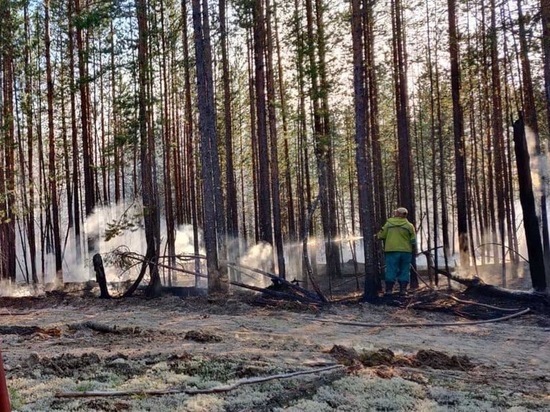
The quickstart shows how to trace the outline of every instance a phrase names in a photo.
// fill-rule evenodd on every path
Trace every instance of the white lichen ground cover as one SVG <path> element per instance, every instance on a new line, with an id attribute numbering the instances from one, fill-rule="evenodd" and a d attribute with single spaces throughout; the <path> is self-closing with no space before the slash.
<path id="1" fill-rule="evenodd" d="M 107 301 L 92 298 L 66 297 L 0 301 L 0 326 L 38 326 L 46 332 L 27 335 L 3 334 L 1 345 L 13 410 L 22 411 L 382 411 L 550 411 L 550 332 L 547 319 L 541 315 L 530 314 L 501 323 L 439 327 L 391 327 L 397 323 L 465 321 L 449 315 L 365 304 L 335 305 L 320 312 L 272 309 L 249 305 L 239 295 L 226 300 L 162 298 L 148 301 L 141 297 Z M 335 345 L 353 348 L 358 352 L 388 349 L 399 355 L 408 355 L 424 349 L 439 351 L 452 356 L 467 356 L 475 367 L 468 370 L 452 370 L 405 366 L 345 367 L 333 371 L 242 386 L 227 392 L 192 395 L 182 393 L 159 396 L 133 395 L 110 397 L 70 398 L 56 397 L 60 393 L 95 391 L 148 391 L 152 390 L 214 388 L 242 379 L 288 373 L 338 363 L 329 352 Z M 121 333 L 103 333 L 74 325 L 90 322 L 117 328 Z M 319 322 L 313 319 L 375 323 L 380 327 L 364 327 Z M 215 339 L 200 341 L 185 339 L 189 331 L 198 331 Z"/>

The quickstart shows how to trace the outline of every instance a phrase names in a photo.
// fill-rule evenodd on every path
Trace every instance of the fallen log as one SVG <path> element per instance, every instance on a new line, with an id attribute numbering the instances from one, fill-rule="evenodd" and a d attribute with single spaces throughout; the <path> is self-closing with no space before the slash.
<path id="1" fill-rule="evenodd" d="M 298 376 L 331 371 L 338 369 L 342 369 L 343 365 L 332 365 L 326 367 L 283 374 L 272 375 L 264 377 L 246 378 L 238 380 L 231 384 L 218 386 L 212 388 L 200 389 L 177 389 L 155 390 L 140 390 L 118 391 L 96 391 L 74 392 L 57 392 L 54 397 L 61 398 L 105 397 L 130 396 L 140 395 L 143 396 L 157 396 L 184 393 L 188 395 L 208 394 L 228 392 L 241 386 L 265 382 L 277 379 L 286 379 Z"/>
<path id="2" fill-rule="evenodd" d="M 550 302 L 548 295 L 535 292 L 507 289 L 484 283 L 479 277 L 467 278 L 463 278 L 452 274 L 442 269 L 434 268 L 437 272 L 462 285 L 466 286 L 466 290 L 465 293 L 477 293 L 486 296 L 496 297 L 509 299 L 526 302 L 539 302 L 549 306 Z"/>

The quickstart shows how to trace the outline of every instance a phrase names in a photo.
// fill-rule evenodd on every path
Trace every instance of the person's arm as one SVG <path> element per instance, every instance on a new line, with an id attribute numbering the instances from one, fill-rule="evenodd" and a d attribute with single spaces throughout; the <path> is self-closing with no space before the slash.
<path id="1" fill-rule="evenodd" d="M 377 239 L 385 240 L 387 235 L 387 224 L 385 224 L 380 231 L 376 234 Z"/>

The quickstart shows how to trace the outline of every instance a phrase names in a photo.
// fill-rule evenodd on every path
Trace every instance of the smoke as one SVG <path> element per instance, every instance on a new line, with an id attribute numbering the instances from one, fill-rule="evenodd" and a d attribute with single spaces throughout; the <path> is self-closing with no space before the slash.
<path id="1" fill-rule="evenodd" d="M 265 271 L 273 273 L 274 269 L 274 255 L 272 245 L 266 242 L 260 242 L 247 249 L 238 260 L 238 265 L 253 267 Z M 264 276 L 255 272 L 247 271 L 247 276 L 243 283 L 259 287 L 265 287 L 271 282 Z"/>
<path id="2" fill-rule="evenodd" d="M 30 285 L 13 283 L 13 282 L 5 280 L 1 280 L 0 283 L 0 297 L 21 297 L 34 296 L 36 293 L 36 288 Z"/>
<path id="3" fill-rule="evenodd" d="M 67 230 L 62 236 L 63 251 L 62 256 L 62 269 L 63 283 L 73 282 L 78 283 L 95 280 L 95 274 L 93 269 L 92 258 L 97 253 L 102 254 L 107 282 L 119 282 L 135 278 L 139 267 L 125 272 L 112 264 L 109 253 L 120 247 L 124 247 L 133 252 L 144 255 L 146 248 L 146 243 L 143 225 L 143 209 L 139 200 L 131 203 L 122 203 L 96 207 L 93 212 L 85 220 L 80 236 L 76 236 L 73 228 Z M 36 257 L 36 263 L 39 282 L 49 288 L 61 287 L 62 285 L 55 273 L 55 256 L 51 253 L 43 253 L 39 250 Z M 23 285 L 32 281 L 30 273 L 30 260 L 26 239 L 18 236 L 17 241 L 17 248 L 18 264 L 16 276 L 16 284 Z M 175 230 L 175 246 L 176 254 L 195 254 L 194 237 L 192 225 L 182 225 Z M 18 293 L 34 293 L 35 287 L 26 288 L 30 292 L 19 292 L 13 291 L 16 286 L 2 283 L 2 294 L 16 295 Z M 166 235 L 165 219 L 161 219 L 161 254 L 165 251 Z M 199 247 L 202 247 L 202 232 L 198 231 L 198 237 Z M 199 249 L 198 253 L 203 254 L 205 250 Z"/>

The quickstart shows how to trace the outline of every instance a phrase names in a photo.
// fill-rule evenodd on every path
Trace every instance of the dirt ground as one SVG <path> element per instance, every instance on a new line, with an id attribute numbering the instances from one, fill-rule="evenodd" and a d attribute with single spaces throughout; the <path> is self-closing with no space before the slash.
<path id="1" fill-rule="evenodd" d="M 52 292 L 36 297 L 0 298 L 0 338 L 13 411 L 426 411 L 550 411 L 550 319 L 548 307 L 530 302 L 484 301 L 504 310 L 455 300 L 480 300 L 457 292 L 453 298 L 439 292 L 420 291 L 406 298 L 392 297 L 375 304 L 367 304 L 353 298 L 321 308 L 294 303 L 269 301 L 256 294 L 235 291 L 226 298 L 199 297 L 183 298 L 168 296 L 151 300 L 139 295 L 131 298 L 104 300 L 77 292 Z M 529 307 L 528 313 L 497 322 L 489 320 L 515 314 Z"/>

